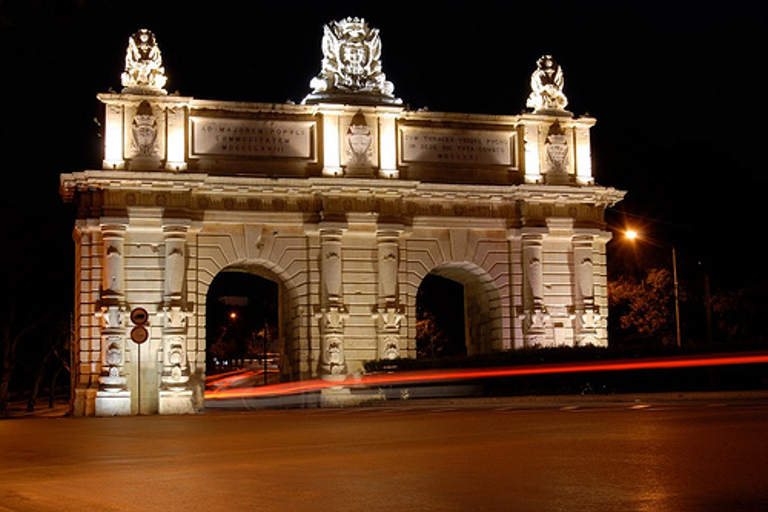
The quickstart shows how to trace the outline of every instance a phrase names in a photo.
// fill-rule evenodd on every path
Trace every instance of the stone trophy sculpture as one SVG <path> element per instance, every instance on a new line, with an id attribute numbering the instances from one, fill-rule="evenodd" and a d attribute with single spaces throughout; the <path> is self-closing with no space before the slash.
<path id="1" fill-rule="evenodd" d="M 334 21 L 324 26 L 324 35 L 322 41 L 323 59 L 321 73 L 310 81 L 312 93 L 305 98 L 304 103 L 313 103 L 342 100 L 349 103 L 369 103 L 402 104 L 401 100 L 393 96 L 394 86 L 391 81 L 387 81 L 381 65 L 381 41 L 378 29 L 370 28 L 363 18 L 349 17 L 340 21 Z"/>
<path id="2" fill-rule="evenodd" d="M 537 60 L 537 68 L 533 73 L 530 80 L 531 92 L 528 98 L 526 105 L 537 113 L 543 111 L 564 111 L 568 103 L 568 100 L 563 92 L 564 80 L 562 69 L 550 55 L 546 55 Z"/>
<path id="3" fill-rule="evenodd" d="M 167 94 L 163 88 L 167 80 L 162 62 L 162 57 L 153 33 L 146 29 L 141 29 L 130 37 L 126 54 L 125 69 L 121 78 L 124 93 L 145 94 Z"/>

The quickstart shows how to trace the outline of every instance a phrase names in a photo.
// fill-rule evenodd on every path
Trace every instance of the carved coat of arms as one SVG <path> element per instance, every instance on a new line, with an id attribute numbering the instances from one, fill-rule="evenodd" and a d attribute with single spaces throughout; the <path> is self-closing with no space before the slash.
<path id="1" fill-rule="evenodd" d="M 313 91 L 305 101 L 320 97 L 326 97 L 335 94 L 356 94 L 376 98 L 387 103 L 401 103 L 393 95 L 394 85 L 386 79 L 381 63 L 381 41 L 378 29 L 369 27 L 363 18 L 349 17 L 340 21 L 334 21 L 324 26 L 324 35 L 322 41 L 323 58 L 321 73 L 310 81 Z"/>
<path id="2" fill-rule="evenodd" d="M 371 129 L 367 124 L 364 115 L 359 110 L 352 120 L 346 134 L 347 152 L 347 172 L 350 173 L 370 171 L 371 166 L 372 146 L 372 133 Z"/>
<path id="3" fill-rule="evenodd" d="M 557 122 L 550 126 L 545 145 L 546 165 L 547 174 L 558 174 L 563 175 L 568 172 L 569 157 L 567 139 L 565 132 L 559 123 Z"/>
<path id="4" fill-rule="evenodd" d="M 157 119 L 153 113 L 152 109 L 148 102 L 143 101 L 138 108 L 131 127 L 133 138 L 131 146 L 135 156 L 144 156 L 151 157 L 156 156 L 159 150 L 157 139 Z"/>

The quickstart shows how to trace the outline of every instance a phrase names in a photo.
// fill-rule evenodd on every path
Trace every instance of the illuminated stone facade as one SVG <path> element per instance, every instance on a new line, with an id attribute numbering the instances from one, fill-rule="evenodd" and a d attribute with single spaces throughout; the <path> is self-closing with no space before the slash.
<path id="1" fill-rule="evenodd" d="M 593 183 L 589 134 L 595 120 L 566 112 L 560 68 L 549 58 L 540 60 L 538 73 L 560 72 L 560 86 L 553 80 L 532 91 L 533 111 L 516 115 L 471 115 L 407 110 L 393 94 L 393 85 L 385 80 L 377 59 L 381 41 L 364 21 L 351 18 L 331 27 L 322 71 L 302 105 L 211 101 L 165 94 L 159 48 L 140 48 L 141 34 L 131 38 L 122 92 L 98 95 L 105 108 L 103 169 L 61 175 L 62 196 L 76 205 L 76 329 L 73 402 L 75 415 L 191 413 L 202 409 L 206 353 L 206 296 L 213 279 L 226 269 L 251 272 L 279 283 L 282 379 L 341 378 L 361 371 L 364 360 L 416 357 L 416 295 L 423 278 L 431 272 L 464 285 L 467 351 L 474 354 L 532 346 L 607 344 L 606 244 L 610 236 L 604 225 L 604 210 L 621 199 L 624 193 Z M 137 344 L 137 328 L 147 329 L 147 340 Z M 346 43 L 358 45 L 347 53 Z"/>

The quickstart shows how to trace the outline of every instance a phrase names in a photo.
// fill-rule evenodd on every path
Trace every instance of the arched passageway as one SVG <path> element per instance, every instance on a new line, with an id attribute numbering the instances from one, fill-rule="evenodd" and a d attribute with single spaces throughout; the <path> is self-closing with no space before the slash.
<path id="1" fill-rule="evenodd" d="M 462 356 L 467 354 L 465 330 L 464 286 L 460 283 L 448 278 L 433 274 L 428 274 L 423 280 L 418 290 L 417 299 L 417 319 L 417 358 L 432 358 Z"/>
<path id="2" fill-rule="evenodd" d="M 439 265 L 423 278 L 417 294 L 417 356 L 421 358 L 442 357 L 454 357 L 486 353 L 500 346 L 500 312 L 497 288 L 487 274 L 475 265 L 458 263 Z"/>
<path id="3" fill-rule="evenodd" d="M 261 385 L 280 382 L 284 359 L 284 347 L 281 323 L 281 296 L 280 285 L 275 279 L 240 269 L 225 269 L 215 277 L 209 288 L 206 303 L 206 374 L 210 376 L 237 370 L 253 370 L 253 376 L 250 380 L 249 385 Z"/>

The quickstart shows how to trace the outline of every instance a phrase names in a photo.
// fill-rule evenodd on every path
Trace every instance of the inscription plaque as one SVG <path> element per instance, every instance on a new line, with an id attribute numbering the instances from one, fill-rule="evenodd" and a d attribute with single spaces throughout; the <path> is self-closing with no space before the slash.
<path id="1" fill-rule="evenodd" d="M 515 132 L 499 130 L 460 130 L 413 127 L 401 127 L 401 146 L 402 162 L 407 163 L 428 163 L 461 164 L 466 163 L 509 167 L 515 165 L 514 146 Z"/>
<path id="2" fill-rule="evenodd" d="M 306 121 L 241 120 L 200 118 L 192 118 L 192 153 L 197 156 L 209 155 L 214 156 L 257 157 L 312 158 L 313 152 L 312 140 L 314 123 Z"/>

